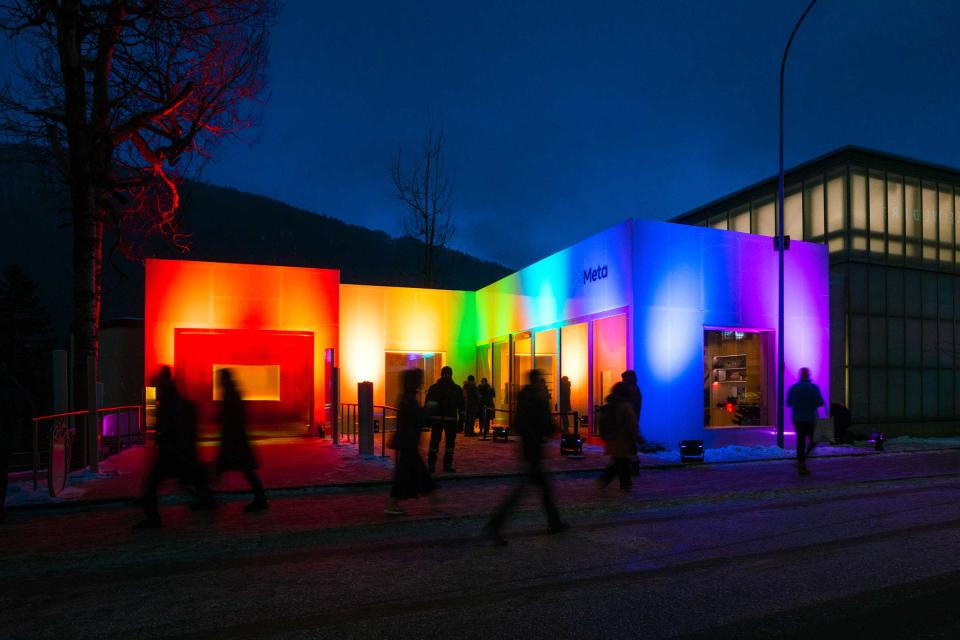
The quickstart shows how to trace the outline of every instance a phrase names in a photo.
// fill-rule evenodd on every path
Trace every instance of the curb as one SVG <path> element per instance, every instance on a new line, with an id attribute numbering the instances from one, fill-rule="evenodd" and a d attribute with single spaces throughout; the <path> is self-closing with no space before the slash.
<path id="1" fill-rule="evenodd" d="M 15 505 L 7 505 L 6 511 L 13 512 L 49 511 L 75 509 L 129 503 L 136 503 L 141 497 L 137 495 L 100 498 L 80 499 L 71 501 L 51 502 L 43 502 Z M 365 489 L 390 486 L 393 480 L 369 480 L 363 481 L 320 484 L 310 484 L 272 488 L 265 488 L 268 494 L 280 492 L 305 492 L 331 490 Z M 641 464 L 643 470 L 665 471 L 679 469 L 690 469 L 718 465 L 734 465 L 773 462 L 794 462 L 794 457 L 772 457 L 741 460 L 732 460 L 696 463 L 685 463 L 674 462 L 654 464 Z M 883 455 L 911 455 L 925 453 L 936 453 L 950 451 L 960 451 L 960 446 L 948 446 L 921 450 L 899 451 L 860 451 L 819 457 L 827 458 L 865 457 Z M 520 477 L 523 473 L 519 471 L 511 472 L 445 475 L 437 477 L 438 482 L 484 480 Z M 604 469 L 606 465 L 589 468 L 545 471 L 548 475 L 562 476 L 584 475 L 598 473 Z M 248 495 L 250 490 L 234 490 L 214 491 L 213 496 L 227 496 Z M 181 494 L 160 495 L 161 501 L 172 496 L 186 502 L 187 498 Z"/>

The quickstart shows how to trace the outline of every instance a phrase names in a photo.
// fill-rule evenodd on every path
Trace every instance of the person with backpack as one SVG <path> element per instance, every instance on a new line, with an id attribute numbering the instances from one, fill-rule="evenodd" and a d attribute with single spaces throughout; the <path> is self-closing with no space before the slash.
<path id="1" fill-rule="evenodd" d="M 554 433 L 549 396 L 542 373 L 535 369 L 529 372 L 529 383 L 519 393 L 517 399 L 517 409 L 512 430 L 521 437 L 522 457 L 527 466 L 526 474 L 521 476 L 518 484 L 498 507 L 482 530 L 482 535 L 498 546 L 507 544 L 501 533 L 504 523 L 521 498 L 528 484 L 540 487 L 548 524 L 548 533 L 555 534 L 567 530 L 570 526 L 562 521 L 553 499 L 551 483 L 541 466 L 543 455 L 543 440 Z"/>
<path id="2" fill-rule="evenodd" d="M 789 388 L 786 403 L 792 409 L 792 417 L 796 434 L 796 441 L 797 463 L 799 475 L 804 476 L 811 475 L 805 462 L 814 445 L 813 437 L 818 415 L 818 409 L 826 404 L 818 386 L 812 382 L 809 369 L 805 367 L 800 369 L 800 380 Z"/>
<path id="3" fill-rule="evenodd" d="M 441 437 L 444 439 L 444 457 L 443 470 L 447 473 L 456 473 L 453 464 L 455 441 L 460 418 L 465 408 L 464 394 L 460 386 L 454 382 L 452 367 L 444 366 L 441 370 L 441 378 L 427 390 L 425 402 L 431 415 L 431 432 L 428 456 L 428 465 L 431 472 L 435 472 Z"/>
<path id="4" fill-rule="evenodd" d="M 640 439 L 635 411 L 630 388 L 623 382 L 619 382 L 614 385 L 600 412 L 599 421 L 600 436 L 605 441 L 605 453 L 611 457 L 611 463 L 602 473 L 596 483 L 605 488 L 615 476 L 619 478 L 620 490 L 626 492 L 630 490 L 632 483 L 630 464 L 637 454 L 637 445 Z"/>

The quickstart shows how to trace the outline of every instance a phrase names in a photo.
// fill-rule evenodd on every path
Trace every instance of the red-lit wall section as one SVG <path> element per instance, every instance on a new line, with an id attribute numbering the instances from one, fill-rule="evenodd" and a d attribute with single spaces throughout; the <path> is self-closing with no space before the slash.
<path id="1" fill-rule="evenodd" d="M 277 395 L 251 400 L 247 403 L 252 432 L 264 435 L 285 435 L 304 432 L 309 424 L 323 421 L 325 401 L 324 350 L 338 347 L 339 272 L 334 270 L 170 260 L 146 260 L 145 305 L 145 382 L 146 386 L 164 364 L 171 366 L 182 392 L 200 405 L 201 421 L 210 429 L 217 410 L 213 397 L 213 373 L 216 366 L 234 365 L 278 379 Z"/>

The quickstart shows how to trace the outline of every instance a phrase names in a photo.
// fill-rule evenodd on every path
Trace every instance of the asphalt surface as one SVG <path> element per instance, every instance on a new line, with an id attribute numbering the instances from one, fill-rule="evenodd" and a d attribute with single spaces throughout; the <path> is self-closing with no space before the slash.
<path id="1" fill-rule="evenodd" d="M 597 489 L 589 476 L 556 477 L 556 487 L 570 531 L 550 536 L 532 491 L 507 531 L 509 545 L 495 548 L 477 536 L 487 513 L 511 486 L 512 478 L 463 481 L 442 487 L 445 503 L 435 509 L 421 501 L 410 504 L 410 516 L 391 520 L 382 515 L 383 492 L 363 489 L 279 494 L 266 515 L 244 515 L 241 500 L 226 501 L 215 513 L 191 513 L 182 501 L 167 500 L 162 531 L 130 532 L 139 514 L 132 505 L 14 513 L 0 532 L 0 638 L 375 638 L 866 637 L 960 637 L 960 500 L 960 451 L 816 460 L 812 478 L 798 478 L 788 461 L 644 472 L 629 495 Z"/>

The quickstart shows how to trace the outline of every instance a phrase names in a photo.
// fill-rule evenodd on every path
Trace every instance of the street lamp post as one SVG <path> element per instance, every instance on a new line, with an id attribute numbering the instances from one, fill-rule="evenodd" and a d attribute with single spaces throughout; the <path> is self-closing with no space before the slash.
<path id="1" fill-rule="evenodd" d="M 784 375 L 785 371 L 784 358 L 784 255 L 785 247 L 784 220 L 784 79 L 786 60 L 794 38 L 801 24 L 818 0 L 812 0 L 801 15 L 795 25 L 786 44 L 781 61 L 779 81 L 779 157 L 776 248 L 778 252 L 778 344 L 777 359 L 778 363 L 777 384 L 777 447 L 784 448 Z"/>

